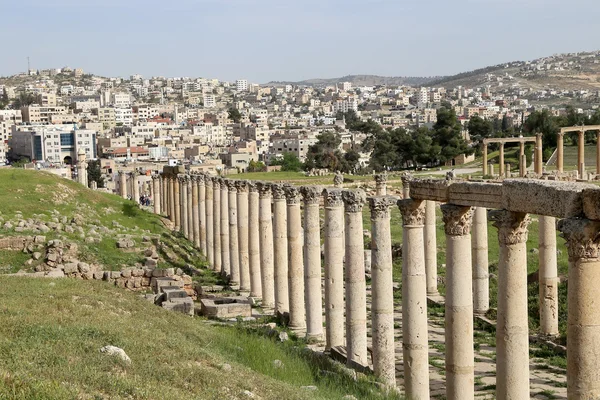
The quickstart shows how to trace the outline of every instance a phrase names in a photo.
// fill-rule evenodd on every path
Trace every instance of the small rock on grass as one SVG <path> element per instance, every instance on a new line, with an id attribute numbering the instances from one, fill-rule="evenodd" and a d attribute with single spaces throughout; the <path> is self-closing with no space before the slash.
<path id="1" fill-rule="evenodd" d="M 108 345 L 101 348 L 100 351 L 108 355 L 114 355 L 118 357 L 122 360 L 127 363 L 131 363 L 131 360 L 124 350 L 115 346 Z"/>

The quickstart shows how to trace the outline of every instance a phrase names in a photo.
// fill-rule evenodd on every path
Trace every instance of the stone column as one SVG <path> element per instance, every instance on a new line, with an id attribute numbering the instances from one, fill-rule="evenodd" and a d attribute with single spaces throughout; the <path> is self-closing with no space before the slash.
<path id="1" fill-rule="evenodd" d="M 427 288 L 427 295 L 435 296 L 439 294 L 437 286 L 437 251 L 436 228 L 436 202 L 428 200 L 425 203 L 425 215 L 424 238 L 425 265 Z"/>
<path id="2" fill-rule="evenodd" d="M 483 147 L 482 151 L 483 155 L 483 163 L 482 167 L 483 169 L 482 171 L 484 176 L 488 175 L 488 169 L 487 171 L 488 161 L 488 148 L 487 144 L 484 143 L 482 146 Z"/>
<path id="3" fill-rule="evenodd" d="M 313 186 L 304 186 L 299 189 L 302 194 L 304 202 L 304 250 L 305 254 L 304 263 L 305 296 L 306 310 L 306 322 L 307 328 L 306 337 L 310 340 L 323 340 L 323 320 L 322 316 L 323 310 L 321 288 L 321 255 L 319 202 L 323 187 Z"/>
<path id="4" fill-rule="evenodd" d="M 539 175 L 542 174 L 543 170 L 543 154 L 542 139 L 542 135 L 543 134 L 540 133 L 536 134 L 536 140 L 535 144 L 536 146 L 537 154 L 535 158 L 535 173 Z"/>
<path id="5" fill-rule="evenodd" d="M 184 237 L 188 238 L 188 218 L 187 195 L 187 181 L 188 177 L 182 173 L 178 178 L 179 179 L 180 193 L 180 204 L 181 208 L 180 212 L 181 220 L 181 232 L 183 233 Z"/>
<path id="6" fill-rule="evenodd" d="M 500 399 L 530 399 L 529 382 L 529 358 L 527 282 L 527 253 L 526 244 L 530 219 L 527 214 L 510 212 L 505 210 L 494 210 L 489 214 L 498 230 L 500 250 L 498 268 L 498 299 L 496 341 L 497 356 L 496 361 L 496 397 Z"/>
<path id="7" fill-rule="evenodd" d="M 539 274 L 540 330 L 542 334 L 554 336 L 558 335 L 558 280 L 556 236 L 556 221 L 554 217 L 539 215 Z"/>
<path id="8" fill-rule="evenodd" d="M 557 135 L 557 168 L 558 172 L 563 172 L 564 164 L 564 134 L 560 132 Z"/>
<path id="9" fill-rule="evenodd" d="M 600 174 L 600 131 L 598 131 L 597 136 L 597 140 L 596 159 L 596 174 Z"/>
<path id="10" fill-rule="evenodd" d="M 159 182 L 160 182 L 161 198 L 161 207 L 160 211 L 162 215 L 168 215 L 168 203 L 167 184 L 167 180 L 163 172 L 158 176 L 160 177 Z"/>
<path id="11" fill-rule="evenodd" d="M 428 333 L 427 320 L 426 277 L 424 253 L 424 226 L 426 214 L 425 203 L 410 199 L 398 201 L 398 205 L 402 215 L 403 223 L 402 309 L 403 319 L 402 329 L 403 333 L 403 351 L 405 388 L 407 398 L 416 399 L 429 399 Z"/>
<path id="12" fill-rule="evenodd" d="M 326 329 L 326 349 L 344 345 L 344 272 L 344 214 L 342 196 L 342 191 L 338 189 L 326 188 L 323 192 L 325 209 L 324 224 L 324 263 L 325 285 L 325 307 Z"/>
<path id="13" fill-rule="evenodd" d="M 135 170 L 131 173 L 132 195 L 132 199 L 135 203 L 139 205 L 139 199 L 140 195 L 138 178 L 138 174 Z"/>
<path id="14" fill-rule="evenodd" d="M 228 194 L 229 216 L 229 253 L 231 274 L 229 280 L 230 286 L 238 286 L 240 282 L 239 255 L 237 208 L 237 195 L 236 181 L 228 179 L 227 184 L 229 192 Z"/>
<path id="15" fill-rule="evenodd" d="M 376 192 L 377 196 L 383 196 L 387 195 L 387 175 L 386 173 L 383 173 L 379 174 L 373 175 L 376 183 Z"/>
<path id="16" fill-rule="evenodd" d="M 214 202 L 212 178 L 208 174 L 205 178 L 205 212 L 206 234 L 206 254 L 210 267 L 214 270 L 214 215 L 213 210 Z"/>
<path id="17" fill-rule="evenodd" d="M 127 176 L 125 172 L 124 171 L 120 171 L 118 172 L 119 182 L 119 188 L 120 194 L 122 198 L 126 199 L 128 198 L 127 187 Z"/>
<path id="18" fill-rule="evenodd" d="M 489 269 L 488 246 L 488 236 L 487 209 L 482 207 L 475 207 L 473 213 L 473 224 L 471 245 L 472 253 L 473 285 L 473 305 L 474 313 L 479 314 L 485 314 L 489 309 Z"/>
<path id="19" fill-rule="evenodd" d="M 580 179 L 584 179 L 585 165 L 585 136 L 583 131 L 578 131 L 578 161 L 577 168 L 579 172 L 579 175 Z"/>
<path id="20" fill-rule="evenodd" d="M 173 198 L 174 202 L 174 206 L 173 208 L 175 216 L 175 222 L 174 231 L 180 231 L 181 227 L 181 199 L 179 174 L 174 177 L 173 183 L 174 185 L 174 193 Z"/>
<path id="21" fill-rule="evenodd" d="M 346 264 L 345 275 L 346 311 L 347 367 L 368 366 L 367 353 L 367 337 L 366 286 L 364 256 L 364 243 L 362 219 L 362 211 L 366 198 L 364 191 L 360 189 L 354 190 L 343 190 L 342 195 L 345 207 L 345 260 Z"/>
<path id="22" fill-rule="evenodd" d="M 284 184 L 274 183 L 271 187 L 273 199 L 273 230 L 274 276 L 274 282 L 275 314 L 282 316 L 289 311 L 288 278 L 288 263 L 287 222 L 286 197 L 285 195 Z"/>
<path id="23" fill-rule="evenodd" d="M 451 400 L 474 399 L 474 359 L 473 336 L 473 310 L 472 277 L 471 242 L 470 232 L 472 220 L 472 208 L 448 204 L 441 205 L 444 220 L 446 237 L 446 302 L 445 306 L 446 324 L 445 328 L 446 360 L 446 399 Z"/>
<path id="24" fill-rule="evenodd" d="M 411 175 L 407 174 L 403 174 L 401 177 L 403 193 L 403 199 L 407 199 L 410 198 L 410 187 L 409 189 Z"/>
<path id="25" fill-rule="evenodd" d="M 500 177 L 504 177 L 505 176 L 505 172 L 504 153 L 504 143 L 500 143 L 499 156 L 499 175 Z"/>
<path id="26" fill-rule="evenodd" d="M 236 181 L 237 195 L 237 220 L 238 230 L 239 258 L 240 280 L 240 290 L 246 292 L 250 292 L 250 281 L 249 252 L 248 247 L 249 243 L 248 214 L 249 207 L 248 192 L 248 182 L 244 180 Z"/>
<path id="27" fill-rule="evenodd" d="M 212 179 L 213 187 L 213 254 L 214 262 L 213 269 L 217 272 L 221 273 L 222 269 L 221 256 L 221 202 L 220 177 L 215 177 Z"/>
<path id="28" fill-rule="evenodd" d="M 257 182 L 259 193 L 259 238 L 262 297 L 262 307 L 270 312 L 275 309 L 274 266 L 274 243 L 271 204 L 271 184 L 267 182 Z"/>
<path id="29" fill-rule="evenodd" d="M 200 249 L 200 230 L 199 207 L 199 192 L 198 187 L 199 175 L 191 175 L 192 195 L 192 226 L 193 238 L 196 248 Z"/>
<path id="30" fill-rule="evenodd" d="M 200 248 L 202 254 L 207 258 L 207 252 L 206 231 L 207 227 L 206 210 L 206 188 L 205 184 L 206 176 L 202 173 L 197 176 L 198 192 L 199 202 L 198 206 L 199 220 L 199 226 Z"/>
<path id="31" fill-rule="evenodd" d="M 524 151 L 525 142 L 520 142 L 519 145 L 520 149 L 519 154 L 519 176 L 523 178 L 526 174 L 527 167 L 526 164 L 526 157 Z"/>
<path id="32" fill-rule="evenodd" d="M 599 348 L 600 326 L 600 308 L 597 301 L 598 283 L 600 279 L 600 221 L 574 218 L 559 220 L 558 227 L 566 241 L 569 257 L 568 283 L 567 360 L 567 399 L 600 399 L 600 352 Z"/>
<path id="33" fill-rule="evenodd" d="M 176 219 L 176 199 L 175 184 L 177 180 L 175 175 L 170 174 L 168 178 L 169 192 L 169 218 L 174 226 L 174 230 L 177 230 Z"/>
<path id="34" fill-rule="evenodd" d="M 250 281 L 250 297 L 262 298 L 262 286 L 261 275 L 260 254 L 259 221 L 259 195 L 256 183 L 255 181 L 248 181 L 249 194 L 248 197 L 249 202 L 248 205 L 248 227 L 249 231 L 248 238 Z"/>
<path id="35" fill-rule="evenodd" d="M 193 204 L 193 190 L 192 186 L 195 185 L 191 179 L 191 175 L 186 175 L 186 186 L 187 196 L 186 200 L 187 214 L 188 219 L 187 224 L 188 233 L 187 238 L 192 242 L 194 242 L 194 235 Z"/>
<path id="36" fill-rule="evenodd" d="M 289 327 L 296 332 L 302 332 L 306 329 L 305 316 L 304 291 L 303 268 L 303 250 L 300 202 L 300 194 L 298 188 L 294 186 L 285 186 L 287 206 L 287 214 L 288 262 L 289 313 Z"/>
<path id="37" fill-rule="evenodd" d="M 159 175 L 152 175 L 152 185 L 154 194 L 153 199 L 154 214 L 160 214 L 161 207 L 160 190 L 160 179 Z"/>
<path id="38" fill-rule="evenodd" d="M 373 372 L 381 379 L 383 383 L 391 387 L 395 387 L 395 357 L 394 334 L 394 310 L 391 243 L 390 218 L 390 206 L 396 202 L 396 198 L 390 196 L 370 197 L 369 200 L 371 219 L 371 226 L 372 234 L 371 243 L 372 299 L 371 312 L 372 324 Z"/>
<path id="39" fill-rule="evenodd" d="M 221 238 L 220 236 L 221 244 L 221 274 L 225 277 L 230 277 L 231 273 L 230 256 L 230 252 L 229 209 L 229 190 L 226 179 L 220 178 L 221 190 L 220 220 L 221 224 L 220 228 Z"/>

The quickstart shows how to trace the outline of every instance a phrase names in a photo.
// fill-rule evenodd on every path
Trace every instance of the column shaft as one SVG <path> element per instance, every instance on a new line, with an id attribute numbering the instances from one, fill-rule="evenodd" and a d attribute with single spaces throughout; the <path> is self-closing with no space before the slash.
<path id="1" fill-rule="evenodd" d="M 536 134 L 536 151 L 537 149 L 535 160 L 535 173 L 538 174 L 542 174 L 543 170 L 543 154 L 542 139 L 542 135 L 543 134 L 540 133 Z"/>
<path id="2" fill-rule="evenodd" d="M 346 263 L 345 276 L 346 310 L 347 366 L 368 366 L 367 353 L 367 337 L 366 288 L 364 254 L 364 244 L 362 218 L 362 210 L 366 197 L 363 190 L 343 190 L 342 195 L 345 206 L 345 251 Z"/>
<path id="3" fill-rule="evenodd" d="M 191 180 L 191 176 L 188 175 L 186 181 L 186 186 L 187 196 L 186 200 L 187 214 L 188 219 L 187 224 L 188 233 L 187 238 L 192 242 L 194 242 L 194 230 L 193 207 L 193 183 Z"/>
<path id="4" fill-rule="evenodd" d="M 476 207 L 473 212 L 473 218 L 472 239 L 471 243 L 472 249 L 473 288 L 473 304 L 474 312 L 478 314 L 485 314 L 489 309 L 489 269 L 488 246 L 488 236 L 487 213 L 486 208 L 480 207 Z"/>
<path id="5" fill-rule="evenodd" d="M 213 218 L 214 220 L 213 209 L 214 204 L 213 195 L 213 189 L 212 178 L 206 175 L 205 182 L 205 214 L 206 236 L 206 254 L 210 267 L 214 270 L 214 225 Z"/>
<path id="6" fill-rule="evenodd" d="M 390 196 L 369 198 L 369 202 L 371 214 L 371 228 L 372 232 L 371 245 L 372 297 L 371 316 L 372 320 L 373 366 L 375 374 L 388 386 L 395 387 L 395 357 L 394 334 L 394 308 L 390 220 L 390 214 L 389 207 L 395 203 L 395 198 Z"/>
<path id="7" fill-rule="evenodd" d="M 274 266 L 274 244 L 271 205 L 271 185 L 266 182 L 258 182 L 259 198 L 259 238 L 261 275 L 262 297 L 262 307 L 270 312 L 275 309 Z"/>
<path id="8" fill-rule="evenodd" d="M 193 238 L 196 248 L 200 249 L 200 231 L 199 208 L 199 202 L 198 179 L 197 175 L 192 175 L 192 179 L 191 183 L 192 187 L 192 208 Z"/>
<path id="9" fill-rule="evenodd" d="M 222 270 L 221 257 L 221 201 L 220 178 L 216 176 L 213 180 L 213 256 L 214 260 L 213 269 L 217 272 L 221 273 Z"/>
<path id="10" fill-rule="evenodd" d="M 483 176 L 486 176 L 488 173 L 488 149 L 487 144 L 483 144 L 483 152 L 482 150 L 483 155 L 483 159 L 482 161 L 483 165 L 482 166 L 483 168 L 482 173 L 483 171 Z"/>
<path id="11" fill-rule="evenodd" d="M 259 196 L 256 183 L 251 181 L 248 183 L 249 187 L 249 193 L 248 197 L 249 201 L 249 209 L 248 213 L 249 219 L 248 225 L 249 229 L 248 243 L 249 249 L 250 287 L 250 297 L 262 298 L 262 282 L 261 277 L 259 223 Z"/>
<path id="12" fill-rule="evenodd" d="M 220 214 L 221 218 L 220 220 L 221 224 L 220 228 L 221 238 L 220 236 L 221 244 L 221 274 L 225 277 L 230 277 L 231 273 L 230 256 L 230 247 L 229 240 L 230 242 L 229 221 L 229 191 L 226 179 L 221 179 L 221 204 L 220 208 L 221 212 Z"/>
<path id="13" fill-rule="evenodd" d="M 127 176 L 125 172 L 121 171 L 118 173 L 119 179 L 119 186 L 120 194 L 122 198 L 126 199 L 128 198 L 127 189 Z"/>
<path id="14" fill-rule="evenodd" d="M 161 210 L 160 187 L 160 183 L 159 176 L 157 175 L 153 175 L 152 178 L 152 184 L 154 193 L 153 200 L 154 213 L 156 214 L 160 214 Z"/>
<path id="15" fill-rule="evenodd" d="M 230 282 L 230 286 L 238 286 L 240 282 L 239 255 L 237 208 L 237 195 L 236 182 L 232 180 L 227 181 L 229 191 L 228 195 L 229 215 L 229 234 L 230 236 L 229 245 L 230 269 L 231 267 Z"/>
<path id="16" fill-rule="evenodd" d="M 237 217 L 238 233 L 239 255 L 240 283 L 240 291 L 250 292 L 250 280 L 249 257 L 248 247 L 249 243 L 248 214 L 248 207 L 249 203 L 248 196 L 248 182 L 242 180 L 236 181 L 237 195 Z"/>
<path id="17" fill-rule="evenodd" d="M 304 250 L 305 254 L 304 263 L 305 296 L 307 332 L 306 335 L 308 339 L 319 340 L 323 339 L 323 329 L 321 281 L 321 252 L 320 229 L 319 201 L 322 188 L 314 186 L 303 186 L 300 190 L 303 196 L 304 202 Z"/>
<path id="18" fill-rule="evenodd" d="M 188 223 L 189 222 L 188 215 L 188 201 L 187 180 L 187 176 L 182 175 L 180 181 L 180 203 L 181 209 L 180 213 L 181 217 L 181 232 L 183 233 L 184 237 L 189 238 Z"/>
<path id="19" fill-rule="evenodd" d="M 199 212 L 199 224 L 200 246 L 200 250 L 204 257 L 207 257 L 206 228 L 207 230 L 206 209 L 206 189 L 205 182 L 206 178 L 203 174 L 198 176 L 198 188 L 199 206 L 198 204 Z"/>
<path id="20" fill-rule="evenodd" d="M 539 275 L 540 327 L 541 333 L 545 335 L 558 335 L 558 278 L 556 236 L 556 219 L 553 217 L 539 215 Z"/>
<path id="21" fill-rule="evenodd" d="M 291 186 L 286 186 L 287 215 L 288 229 L 287 233 L 288 241 L 288 277 L 289 299 L 289 325 L 292 330 L 299 332 L 304 331 L 306 327 L 305 316 L 304 291 L 303 268 L 303 249 L 300 202 L 300 197 L 298 188 Z"/>
<path id="22" fill-rule="evenodd" d="M 578 162 L 577 169 L 579 172 L 579 178 L 582 179 L 584 178 L 585 168 L 585 136 L 583 131 L 579 131 L 578 134 Z"/>
<path id="23" fill-rule="evenodd" d="M 328 188 L 323 191 L 325 205 L 324 240 L 324 262 L 325 284 L 325 307 L 326 329 L 326 349 L 344 345 L 344 272 L 344 211 L 341 190 Z"/>
<path id="24" fill-rule="evenodd" d="M 530 399 L 529 384 L 529 355 L 527 283 L 527 252 L 526 248 L 527 230 L 530 220 L 526 214 L 509 212 L 504 210 L 499 210 L 491 212 L 491 218 L 498 229 L 500 249 L 498 269 L 498 301 L 496 339 L 497 356 L 496 361 L 496 397 L 500 399 Z"/>
<path id="25" fill-rule="evenodd" d="M 273 204 L 273 225 L 274 269 L 274 283 L 275 311 L 279 316 L 289 312 L 288 273 L 288 263 L 287 220 L 287 216 L 285 192 L 283 184 L 272 184 Z"/>
<path id="26" fill-rule="evenodd" d="M 179 176 L 175 176 L 173 181 L 174 187 L 174 194 L 173 198 L 174 202 L 174 206 L 173 208 L 175 216 L 175 225 L 174 229 L 179 232 L 181 228 L 181 198 L 180 187 Z"/>
<path id="27" fill-rule="evenodd" d="M 557 169 L 559 172 L 563 172 L 564 164 L 564 134 L 560 133 L 558 133 L 557 138 Z"/>
<path id="28" fill-rule="evenodd" d="M 474 399 L 474 359 L 473 336 L 473 309 L 471 243 L 470 230 L 472 221 L 471 208 L 449 204 L 441 205 L 445 225 L 446 239 L 446 302 L 445 307 L 446 329 L 445 334 L 446 356 L 446 399 L 451 400 Z"/>
<path id="29" fill-rule="evenodd" d="M 438 295 L 437 280 L 437 251 L 436 228 L 436 202 L 428 200 L 424 202 L 426 208 L 425 215 L 424 238 L 425 264 L 427 287 L 427 295 Z"/>
<path id="30" fill-rule="evenodd" d="M 504 177 L 505 175 L 504 153 L 504 143 L 500 143 L 499 156 L 499 173 L 500 177 Z"/>
<path id="31" fill-rule="evenodd" d="M 597 134 L 596 157 L 596 174 L 600 174 L 600 130 Z"/>

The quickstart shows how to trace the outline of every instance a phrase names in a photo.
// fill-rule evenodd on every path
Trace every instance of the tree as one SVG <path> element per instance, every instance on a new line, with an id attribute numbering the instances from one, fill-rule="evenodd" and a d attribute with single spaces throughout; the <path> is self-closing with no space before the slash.
<path id="1" fill-rule="evenodd" d="M 524 131 L 529 134 L 542 133 L 544 145 L 548 147 L 555 147 L 557 143 L 557 139 L 556 137 L 559 130 L 559 126 L 557 118 L 551 115 L 548 109 L 543 109 L 545 110 L 532 112 L 524 123 Z M 566 120 L 564 124 L 569 124 Z"/>
<path id="2" fill-rule="evenodd" d="M 241 120 L 242 116 L 240 112 L 236 109 L 232 107 L 228 109 L 228 115 L 229 119 L 233 120 L 234 123 L 239 123 Z"/>
<path id="3" fill-rule="evenodd" d="M 91 160 L 88 164 L 87 170 L 88 178 L 88 182 L 96 181 L 98 188 L 104 188 L 104 178 L 101 171 L 101 164 L 100 160 Z"/>
<path id="4" fill-rule="evenodd" d="M 318 142 L 310 146 L 308 150 L 305 165 L 305 169 L 320 168 L 327 168 L 331 171 L 337 171 L 342 169 L 342 162 L 343 156 L 339 148 L 341 142 L 341 138 L 339 134 L 335 132 L 326 131 L 317 136 Z"/>
<path id="5" fill-rule="evenodd" d="M 10 101 L 8 97 L 8 92 L 7 94 L 6 88 L 3 88 L 2 96 L 0 96 L 0 109 L 4 109 L 9 105 Z"/>
<path id="6" fill-rule="evenodd" d="M 440 147 L 439 160 L 443 163 L 449 162 L 460 154 L 472 154 L 474 150 L 470 148 L 462 136 L 460 123 L 459 123 L 453 108 L 449 108 L 441 107 L 437 112 L 437 121 L 433 128 L 433 140 L 436 145 Z"/>
<path id="7" fill-rule="evenodd" d="M 302 162 L 299 159 L 294 153 L 290 152 L 284 152 L 282 159 L 274 160 L 270 165 L 281 165 L 281 171 L 290 171 L 297 172 L 301 170 L 303 166 Z"/>
<path id="8" fill-rule="evenodd" d="M 13 101 L 12 107 L 15 109 L 19 109 L 22 107 L 28 106 L 37 102 L 38 102 L 38 97 L 32 93 L 25 92 L 21 92 L 17 98 Z"/>
<path id="9" fill-rule="evenodd" d="M 247 172 L 264 172 L 268 171 L 266 166 L 263 162 L 251 160 L 248 165 Z"/>
<path id="10" fill-rule="evenodd" d="M 485 138 L 489 138 L 493 136 L 493 126 L 491 122 L 480 117 L 476 115 L 471 117 L 467 125 L 467 128 L 472 141 L 481 142 Z"/>

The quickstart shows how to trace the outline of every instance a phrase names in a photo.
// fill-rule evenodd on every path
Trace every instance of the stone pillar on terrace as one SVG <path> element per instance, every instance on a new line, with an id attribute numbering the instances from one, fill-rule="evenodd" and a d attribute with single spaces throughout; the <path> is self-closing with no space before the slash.
<path id="1" fill-rule="evenodd" d="M 229 246 L 230 270 L 231 270 L 229 282 L 231 286 L 238 286 L 240 282 L 239 255 L 238 229 L 237 212 L 237 193 L 236 182 L 235 180 L 227 179 L 228 192 L 229 220 Z"/>
<path id="2" fill-rule="evenodd" d="M 488 246 L 488 236 L 487 209 L 482 207 L 475 207 L 473 213 L 473 222 L 471 246 L 472 252 L 473 286 L 473 305 L 474 313 L 479 314 L 485 314 L 489 309 L 489 269 Z"/>
<path id="3" fill-rule="evenodd" d="M 198 186 L 199 176 L 197 175 L 191 175 L 192 195 L 192 224 L 193 240 L 196 248 L 200 249 L 200 230 L 199 207 L 199 190 Z"/>
<path id="4" fill-rule="evenodd" d="M 564 133 L 559 132 L 557 135 L 557 157 L 556 161 L 557 167 L 558 172 L 563 172 L 564 166 Z"/>
<path id="5" fill-rule="evenodd" d="M 556 236 L 556 219 L 553 217 L 539 215 L 539 279 L 540 319 L 540 332 L 545 335 L 557 336 L 559 332 L 558 325 L 558 278 Z"/>
<path id="6" fill-rule="evenodd" d="M 158 176 L 160 177 L 159 181 L 160 183 L 161 197 L 161 201 L 160 205 L 161 205 L 160 211 L 162 215 L 168 215 L 168 191 L 167 180 L 163 172 Z"/>
<path id="7" fill-rule="evenodd" d="M 483 171 L 483 176 L 486 176 L 488 173 L 488 168 L 487 170 L 488 164 L 488 147 L 486 143 L 482 144 L 483 163 L 482 165 Z"/>
<path id="8" fill-rule="evenodd" d="M 177 203 L 175 189 L 176 176 L 172 174 L 169 174 L 168 179 L 168 189 L 169 207 L 168 212 L 170 221 L 173 222 L 174 231 L 176 226 L 176 201 Z"/>
<path id="9" fill-rule="evenodd" d="M 310 340 L 323 340 L 323 320 L 322 315 L 323 311 L 321 289 L 321 253 L 320 230 L 320 209 L 319 204 L 323 188 L 316 186 L 304 186 L 300 188 L 304 202 L 304 250 L 305 254 L 304 265 L 305 292 L 306 314 L 306 322 L 307 328 L 306 337 Z"/>
<path id="10" fill-rule="evenodd" d="M 584 179 L 585 167 L 585 135 L 583 131 L 578 131 L 578 160 L 577 169 L 579 172 L 579 177 L 580 179 Z"/>
<path id="11" fill-rule="evenodd" d="M 597 134 L 597 140 L 596 159 L 596 174 L 600 174 L 600 131 L 598 131 Z"/>
<path id="12" fill-rule="evenodd" d="M 194 231 L 193 226 L 194 228 L 193 211 L 193 185 L 196 185 L 192 182 L 191 175 L 186 175 L 186 183 L 187 197 L 186 201 L 188 221 L 187 224 L 188 233 L 187 238 L 192 242 L 194 242 Z"/>
<path id="13" fill-rule="evenodd" d="M 139 174 L 135 171 L 134 170 L 131 174 L 132 195 L 132 199 L 135 203 L 139 205 L 140 192 L 139 189 L 139 178 L 138 180 Z"/>
<path id="14" fill-rule="evenodd" d="M 212 177 L 205 175 L 205 213 L 206 235 L 206 256 L 208 261 L 211 268 L 214 269 L 214 221 L 213 206 L 214 206 Z"/>
<path id="15" fill-rule="evenodd" d="M 285 186 L 287 206 L 288 268 L 289 308 L 289 325 L 291 329 L 297 332 L 301 332 L 305 330 L 306 326 L 305 317 L 304 288 L 303 269 L 304 271 L 303 254 L 302 229 L 301 223 L 300 196 L 299 189 L 294 186 Z"/>
<path id="16" fill-rule="evenodd" d="M 376 195 L 379 196 L 385 196 L 387 193 L 387 179 L 388 177 L 386 173 L 384 172 L 385 173 L 375 174 L 374 177 L 376 184 Z"/>
<path id="17" fill-rule="evenodd" d="M 344 271 L 344 211 L 341 189 L 327 188 L 323 192 L 325 209 L 324 222 L 324 263 L 325 285 L 325 307 L 326 329 L 326 349 L 344 345 Z"/>
<path id="18" fill-rule="evenodd" d="M 188 177 L 182 173 L 180 176 L 178 176 L 180 191 L 180 227 L 182 234 L 183 232 L 184 237 L 188 238 L 188 215 L 187 209 L 188 211 L 187 202 L 187 183 Z"/>
<path id="19" fill-rule="evenodd" d="M 369 197 L 369 202 L 371 217 L 371 224 L 372 236 L 371 243 L 372 299 L 371 311 L 372 325 L 373 366 L 375 374 L 381 379 L 383 383 L 391 387 L 395 387 L 395 357 L 394 334 L 394 310 L 391 243 L 390 218 L 390 206 L 396 203 L 396 198 L 391 196 Z"/>
<path id="20" fill-rule="evenodd" d="M 152 185 L 154 194 L 153 199 L 154 214 L 160 214 L 161 210 L 160 181 L 160 176 L 158 175 L 152 175 Z"/>
<path id="21" fill-rule="evenodd" d="M 257 185 L 259 193 L 259 239 L 262 293 L 262 307 L 270 312 L 275 309 L 274 266 L 274 245 L 271 203 L 272 198 L 271 189 L 271 184 L 267 182 L 258 182 Z"/>
<path id="22" fill-rule="evenodd" d="M 437 251 L 436 228 L 436 202 L 428 200 L 425 203 L 425 213 L 424 240 L 425 261 L 425 265 L 427 288 L 427 295 L 435 296 L 439 294 L 437 286 Z"/>
<path id="23" fill-rule="evenodd" d="M 249 292 L 251 287 L 250 284 L 249 249 L 248 250 L 249 242 L 248 213 L 249 209 L 248 190 L 248 182 L 244 180 L 236 180 L 237 196 L 237 217 L 239 254 L 240 284 L 240 291 Z"/>
<path id="24" fill-rule="evenodd" d="M 175 217 L 175 222 L 174 231 L 180 231 L 181 227 L 181 199 L 179 173 L 173 177 L 173 182 L 174 188 L 173 195 L 174 205 L 173 209 Z"/>
<path id="25" fill-rule="evenodd" d="M 345 259 L 346 263 L 345 276 L 346 310 L 347 366 L 368 366 L 367 351 L 367 331 L 366 286 L 364 256 L 364 243 L 362 219 L 362 212 L 366 197 L 364 191 L 360 189 L 354 190 L 343 190 L 342 195 L 345 208 Z"/>
<path id="26" fill-rule="evenodd" d="M 124 171 L 120 171 L 118 172 L 119 182 L 119 192 L 121 197 L 125 199 L 129 198 L 128 197 L 127 188 L 127 175 Z"/>
<path id="27" fill-rule="evenodd" d="M 498 268 L 498 299 L 496 341 L 497 356 L 496 361 L 496 397 L 500 399 L 526 399 L 530 397 L 529 388 L 529 350 L 528 327 L 527 258 L 526 244 L 530 219 L 527 214 L 511 212 L 504 210 L 495 210 L 490 213 L 490 217 L 494 222 L 494 226 L 498 228 L 498 235 L 500 248 Z"/>
<path id="28" fill-rule="evenodd" d="M 474 359 L 473 336 L 473 310 L 472 277 L 471 242 L 470 232 L 472 221 L 472 208 L 448 204 L 441 205 L 446 236 L 446 302 L 445 306 L 446 324 L 445 328 L 446 360 L 446 399 L 451 400 L 474 399 Z"/>
<path id="29" fill-rule="evenodd" d="M 206 177 L 202 172 L 196 176 L 197 180 L 198 190 L 198 202 L 199 226 L 200 250 L 204 257 L 207 257 L 206 230 L 207 228 L 206 213 L 206 188 L 205 183 Z"/>
<path id="30" fill-rule="evenodd" d="M 535 166 L 535 173 L 539 175 L 543 174 L 543 155 L 542 138 L 542 134 L 537 132 L 536 136 L 536 140 L 535 145 L 536 149 Z"/>
<path id="31" fill-rule="evenodd" d="M 410 183 L 409 183 L 412 176 L 406 173 L 406 174 L 401 175 L 402 186 L 403 192 L 403 199 L 407 199 L 410 198 L 410 186 L 409 188 Z"/>
<path id="32" fill-rule="evenodd" d="M 248 239 L 250 279 L 250 296 L 256 298 L 262 298 L 261 264 L 260 259 L 259 214 L 259 195 L 257 185 L 255 181 L 248 181 L 249 192 L 248 199 L 248 226 L 249 230 Z"/>
<path id="33" fill-rule="evenodd" d="M 273 183 L 271 187 L 273 199 L 273 247 L 274 261 L 275 313 L 281 316 L 289 312 L 288 273 L 288 259 L 287 220 L 286 199 L 284 185 L 279 183 Z"/>
<path id="34" fill-rule="evenodd" d="M 213 255 L 214 261 L 213 268 L 215 271 L 220 273 L 222 268 L 221 259 L 221 201 L 220 178 L 217 176 L 212 178 L 213 188 Z"/>
<path id="35" fill-rule="evenodd" d="M 600 308 L 597 301 L 598 295 L 598 282 L 600 282 L 600 221 L 574 218 L 559 220 L 558 227 L 566 241 L 569 257 L 568 283 L 567 358 L 567 399 L 600 399 L 600 340 Z"/>
<path id="36" fill-rule="evenodd" d="M 229 226 L 230 228 L 229 219 L 229 190 L 227 182 L 227 179 L 222 178 L 220 179 L 221 187 L 221 191 L 220 220 L 221 224 L 220 228 L 221 238 L 220 236 L 221 244 L 221 273 L 223 277 L 228 277 L 231 275 L 230 254 L 230 235 Z"/>
<path id="37" fill-rule="evenodd" d="M 500 143 L 499 154 L 499 175 L 500 177 L 504 177 L 505 176 L 505 172 L 504 153 L 504 143 Z"/>
<path id="38" fill-rule="evenodd" d="M 525 143 L 520 141 L 519 146 L 519 175 L 520 177 L 524 177 L 526 175 L 527 171 L 526 158 L 524 150 Z"/>
<path id="39" fill-rule="evenodd" d="M 402 306 L 403 322 L 402 326 L 403 336 L 404 382 L 407 398 L 416 399 L 429 399 L 428 331 L 427 322 L 426 276 L 424 252 L 424 226 L 426 217 L 425 202 L 409 199 L 397 201 L 402 215 L 403 227 Z"/>

